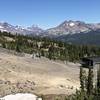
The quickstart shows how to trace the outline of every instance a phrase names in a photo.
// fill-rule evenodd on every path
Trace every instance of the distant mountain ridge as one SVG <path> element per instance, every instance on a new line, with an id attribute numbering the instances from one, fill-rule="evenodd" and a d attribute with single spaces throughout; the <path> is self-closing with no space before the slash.
<path id="1" fill-rule="evenodd" d="M 83 32 L 86 33 L 93 30 L 94 31 L 100 29 L 100 24 L 99 23 L 95 24 L 88 24 L 84 22 L 80 21 L 75 21 L 69 20 L 71 21 L 65 21 L 56 27 L 54 28 L 48 29 L 47 32 L 48 34 L 57 35 L 63 35 L 74 34 Z"/>
<path id="2" fill-rule="evenodd" d="M 0 29 L 1 31 L 5 31 L 13 33 L 28 34 L 33 34 L 40 35 L 41 33 L 45 33 L 45 35 L 58 35 L 56 36 L 61 35 L 63 35 L 74 34 L 83 32 L 86 33 L 93 30 L 94 31 L 100 29 L 100 23 L 93 24 L 89 24 L 81 21 L 76 21 L 68 20 L 70 21 L 65 21 L 61 23 L 61 24 L 56 27 L 45 30 L 44 30 L 41 28 L 35 25 L 33 25 L 29 27 L 24 28 L 24 27 L 16 25 L 16 26 L 10 24 L 6 22 L 1 22 L 0 25 Z"/>
<path id="3" fill-rule="evenodd" d="M 43 30 L 37 26 L 32 25 L 31 27 L 24 28 L 24 27 L 16 25 L 16 26 L 10 24 L 6 22 L 2 22 L 4 23 L 0 23 L 0 31 L 12 32 L 10 33 L 14 34 L 17 33 L 26 35 L 27 34 L 31 34 L 38 35 L 38 34 L 43 32 Z"/>
<path id="4" fill-rule="evenodd" d="M 85 45 L 96 45 L 100 46 L 100 29 L 95 31 L 90 31 L 84 34 L 82 31 L 80 34 L 76 34 L 70 35 L 72 34 L 58 36 L 54 37 L 56 39 L 61 41 L 66 42 L 70 44 L 73 44 L 82 45 L 80 44 Z"/>
<path id="5" fill-rule="evenodd" d="M 15 26 L 5 22 L 4 23 L 0 23 L 0 31 L 12 32 L 10 33 L 14 34 L 17 33 L 27 35 L 34 36 L 47 37 L 59 40 L 70 43 L 79 44 L 87 44 L 100 45 L 100 23 L 87 23 L 80 21 L 75 21 L 69 20 L 71 21 L 65 21 L 59 25 L 53 28 L 52 28 L 45 30 L 42 29 L 37 26 L 34 25 L 30 27 L 24 28 L 20 26 L 15 25 L 17 26 Z"/>

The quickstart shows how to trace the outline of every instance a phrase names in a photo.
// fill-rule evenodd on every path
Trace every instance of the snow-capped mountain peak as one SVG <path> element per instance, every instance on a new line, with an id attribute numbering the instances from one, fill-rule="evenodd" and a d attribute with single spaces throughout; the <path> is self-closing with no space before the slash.
<path id="1" fill-rule="evenodd" d="M 17 33 L 22 34 L 28 34 L 44 36 L 49 36 L 53 35 L 57 36 L 62 35 L 74 34 L 83 32 L 84 33 L 91 32 L 89 31 L 95 30 L 93 31 L 100 29 L 100 23 L 90 24 L 91 23 L 86 23 L 81 21 L 77 21 L 69 20 L 70 21 L 65 21 L 56 27 L 45 30 L 43 30 L 36 25 L 33 25 L 29 27 L 25 27 L 27 28 L 20 26 L 16 25 L 16 26 L 10 24 L 6 22 L 1 22 L 0 25 L 0 31 L 4 31 L 13 33 L 13 34 Z"/>
<path id="2" fill-rule="evenodd" d="M 100 24 L 88 24 L 84 22 L 80 21 L 75 21 L 69 20 L 71 21 L 65 21 L 56 27 L 54 28 L 48 29 L 47 32 L 48 34 L 57 35 L 61 35 L 74 34 L 84 32 L 84 33 L 88 32 L 92 30 L 95 30 L 100 29 Z"/>
<path id="3" fill-rule="evenodd" d="M 72 27 L 76 24 L 71 22 L 69 25 Z"/>
<path id="4" fill-rule="evenodd" d="M 0 29 L 3 29 L 5 27 L 1 26 L 0 25 Z"/>
<path id="5" fill-rule="evenodd" d="M 13 34 L 17 33 L 22 34 L 31 34 L 35 35 L 42 32 L 43 30 L 37 26 L 34 26 L 36 25 L 29 27 L 25 27 L 27 28 L 20 26 L 16 25 L 16 26 L 10 24 L 6 22 L 1 22 L 0 25 L 0 31 L 4 31 L 11 32 Z"/>

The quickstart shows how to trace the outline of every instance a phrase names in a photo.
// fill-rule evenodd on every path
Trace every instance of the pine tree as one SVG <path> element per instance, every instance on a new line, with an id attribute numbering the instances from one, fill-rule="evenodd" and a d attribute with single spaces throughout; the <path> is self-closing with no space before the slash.
<path id="1" fill-rule="evenodd" d="M 99 68 L 97 72 L 97 92 L 100 96 L 100 65 Z"/>
<path id="2" fill-rule="evenodd" d="M 93 69 L 89 67 L 88 77 L 87 88 L 87 93 L 88 95 L 92 95 L 93 91 Z"/>
<path id="3" fill-rule="evenodd" d="M 19 44 L 17 42 L 16 47 L 16 52 L 20 52 Z"/>
<path id="4" fill-rule="evenodd" d="M 86 88 L 86 78 L 87 80 L 85 69 L 84 71 L 82 67 L 80 67 L 80 83 L 81 87 L 80 87 L 82 92 L 85 92 Z"/>
<path id="5" fill-rule="evenodd" d="M 2 44 L 3 49 L 4 48 L 6 48 L 6 45 L 4 41 Z"/>

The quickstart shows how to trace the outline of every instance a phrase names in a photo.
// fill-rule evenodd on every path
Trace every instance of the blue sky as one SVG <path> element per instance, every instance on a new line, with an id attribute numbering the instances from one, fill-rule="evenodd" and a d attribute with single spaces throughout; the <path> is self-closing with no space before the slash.
<path id="1" fill-rule="evenodd" d="M 40 27 L 45 29 L 48 28 L 56 26 L 65 20 L 79 20 L 89 22 L 89 23 L 93 23 L 100 22 L 100 0 L 0 0 L 0 21 L 7 21 L 9 23 L 16 25 L 29 26 L 33 24 L 39 25 Z"/>

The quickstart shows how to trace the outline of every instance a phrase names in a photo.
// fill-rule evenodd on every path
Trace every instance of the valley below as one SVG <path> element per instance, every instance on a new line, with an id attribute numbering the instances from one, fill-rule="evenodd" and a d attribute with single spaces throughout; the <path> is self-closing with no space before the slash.
<path id="1" fill-rule="evenodd" d="M 49 60 L 49 59 L 43 57 L 39 58 L 32 58 L 32 55 L 28 54 L 24 54 L 24 56 L 16 55 L 8 50 L 1 48 L 0 49 L 0 97 L 10 94 L 21 93 L 31 93 L 39 95 L 39 96 L 44 95 L 49 95 L 53 94 L 54 95 L 58 95 L 62 94 L 69 95 L 73 93 L 75 93 L 76 89 L 79 89 L 80 85 L 79 80 L 79 72 L 80 68 L 78 67 L 81 65 L 68 62 L 65 65 L 64 62 L 58 61 Z"/>

